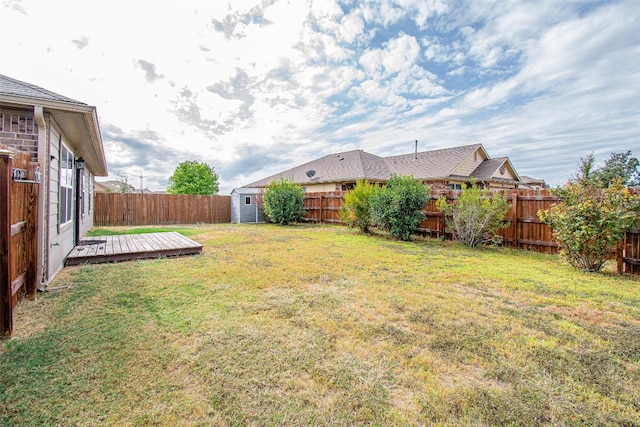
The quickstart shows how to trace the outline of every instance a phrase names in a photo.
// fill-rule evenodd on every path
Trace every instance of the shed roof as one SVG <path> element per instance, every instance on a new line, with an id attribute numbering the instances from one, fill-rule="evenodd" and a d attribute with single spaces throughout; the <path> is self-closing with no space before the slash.
<path id="1" fill-rule="evenodd" d="M 255 195 L 261 193 L 263 190 L 263 188 L 257 188 L 241 187 L 237 187 L 232 190 L 231 194 L 238 193 L 236 194 L 245 195 Z"/>

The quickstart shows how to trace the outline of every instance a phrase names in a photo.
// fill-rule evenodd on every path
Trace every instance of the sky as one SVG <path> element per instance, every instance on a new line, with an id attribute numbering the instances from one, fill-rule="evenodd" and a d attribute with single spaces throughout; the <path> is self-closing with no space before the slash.
<path id="1" fill-rule="evenodd" d="M 166 190 L 168 179 L 181 161 L 192 160 L 212 165 L 219 176 L 220 194 L 229 194 L 232 189 L 329 154 L 358 149 L 382 156 L 412 153 L 417 139 L 419 151 L 482 143 L 491 157 L 508 156 L 519 174 L 543 179 L 552 186 L 563 184 L 576 171 L 580 158 L 593 152 L 600 166 L 613 152 L 627 152 L 640 157 L 640 1 L 518 0 L 324 0 L 202 1 L 130 0 L 124 1 L 0 0 L 0 73 L 96 106 L 111 180 L 125 175 L 131 184 L 155 190 Z"/>

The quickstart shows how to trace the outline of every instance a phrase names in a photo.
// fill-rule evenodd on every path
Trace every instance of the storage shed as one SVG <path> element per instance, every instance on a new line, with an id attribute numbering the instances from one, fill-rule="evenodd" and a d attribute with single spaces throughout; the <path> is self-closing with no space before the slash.
<path id="1" fill-rule="evenodd" d="M 247 188 L 242 187 L 238 188 L 234 188 L 231 193 L 231 222 L 236 223 L 260 223 L 265 222 L 262 210 L 258 203 L 259 196 L 262 192 L 262 189 L 258 188 Z"/>

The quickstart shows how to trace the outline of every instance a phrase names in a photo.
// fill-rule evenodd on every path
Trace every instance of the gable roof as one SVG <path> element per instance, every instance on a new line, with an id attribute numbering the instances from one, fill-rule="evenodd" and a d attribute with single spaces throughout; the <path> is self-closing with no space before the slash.
<path id="1" fill-rule="evenodd" d="M 522 181 L 510 161 L 507 157 L 501 157 L 499 158 L 488 159 L 478 166 L 471 175 L 479 180 L 513 180 L 512 176 L 518 181 Z"/>
<path id="2" fill-rule="evenodd" d="M 264 187 L 273 180 L 290 179 L 301 185 L 305 185 L 338 182 L 354 182 L 358 179 L 365 179 L 373 182 L 386 181 L 393 175 L 408 176 L 427 181 L 466 178 L 473 176 L 481 180 L 491 180 L 515 182 L 520 180 L 508 157 L 490 159 L 481 143 L 463 146 L 385 157 L 378 156 L 359 150 L 328 155 L 304 164 L 246 185 L 246 187 Z M 517 179 L 495 177 L 504 164 Z M 466 169 L 467 173 L 461 174 Z M 479 156 L 479 160 L 474 157 Z M 480 161 L 480 166 L 476 165 Z"/>
<path id="3" fill-rule="evenodd" d="M 386 157 L 385 159 L 390 171 L 396 175 L 405 176 L 411 175 L 415 178 L 420 179 L 439 179 L 451 176 L 458 165 L 479 149 L 483 149 L 481 144 L 476 144 L 464 146 L 434 150 L 403 155 Z"/>
<path id="4" fill-rule="evenodd" d="M 263 188 L 240 187 L 239 187 L 237 187 L 232 190 L 231 194 L 248 195 L 255 195 L 260 194 L 263 190 Z"/>
<path id="5" fill-rule="evenodd" d="M 107 176 L 108 172 L 102 139 L 95 107 L 72 99 L 32 84 L 24 82 L 0 74 L 0 106 L 35 109 L 35 107 L 41 107 L 43 112 L 51 114 L 62 132 L 79 156 L 83 158 L 88 169 L 96 176 Z"/>

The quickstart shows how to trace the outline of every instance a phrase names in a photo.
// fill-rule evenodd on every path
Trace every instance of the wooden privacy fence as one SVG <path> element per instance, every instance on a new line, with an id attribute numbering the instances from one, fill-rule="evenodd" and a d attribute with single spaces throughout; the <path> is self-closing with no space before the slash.
<path id="1" fill-rule="evenodd" d="M 152 225 L 191 224 L 202 223 L 225 223 L 231 221 L 230 204 L 230 196 L 179 195 L 165 194 L 115 193 L 95 193 L 94 226 L 119 226 Z"/>
<path id="2" fill-rule="evenodd" d="M 552 237 L 553 229 L 538 219 L 537 212 L 542 209 L 547 209 L 559 199 L 550 195 L 549 190 L 509 190 L 508 197 L 511 206 L 504 219 L 504 223 L 509 223 L 509 227 L 499 230 L 498 235 L 506 245 L 516 248 L 528 249 L 540 252 L 556 252 L 558 246 Z M 450 190 L 433 196 L 427 204 L 426 213 L 427 217 L 420 226 L 420 231 L 438 237 L 450 237 L 446 232 L 446 226 L 444 214 L 435 208 L 436 199 L 444 195 L 449 203 L 454 203 L 461 191 Z"/>
<path id="3" fill-rule="evenodd" d="M 327 223 L 341 223 L 341 220 L 339 219 L 338 212 L 342 204 L 343 197 L 345 193 L 344 191 L 332 191 L 334 192 L 311 193 L 305 193 L 304 208 L 307 212 L 304 221 L 310 222 Z"/>
<path id="4" fill-rule="evenodd" d="M 499 231 L 498 235 L 506 246 L 548 253 L 557 252 L 558 246 L 552 237 L 553 229 L 538 219 L 537 212 L 543 209 L 547 209 L 553 204 L 559 201 L 558 197 L 551 196 L 549 190 L 509 190 L 508 196 L 511 206 L 504 219 L 505 223 L 509 221 L 509 226 Z M 342 204 L 343 197 L 346 192 L 340 191 L 325 193 L 306 193 L 304 206 L 307 211 L 304 221 L 315 222 L 340 223 L 338 212 Z M 419 225 L 419 232 L 436 237 L 452 238 L 446 231 L 445 215 L 434 206 L 438 197 L 445 196 L 448 202 L 452 203 L 458 198 L 460 191 L 450 190 L 434 194 L 425 207 L 426 219 Z M 618 270 L 634 274 L 640 274 L 640 227 L 627 233 L 625 241 L 620 251 L 616 254 L 618 265 Z"/>
<path id="5" fill-rule="evenodd" d="M 15 154 L 5 150 L 0 150 L 0 298 L 0 337 L 11 337 L 13 330 L 13 310 L 23 296 L 33 300 L 37 291 L 37 259 L 38 195 L 39 187 L 38 182 L 26 178 L 36 176 L 37 164 L 31 162 L 30 153 L 19 152 Z"/>

